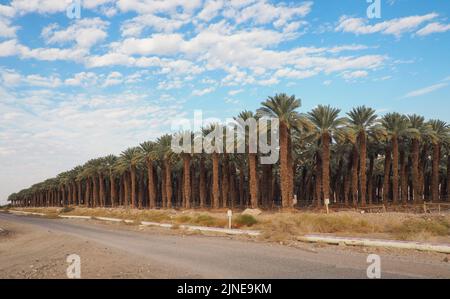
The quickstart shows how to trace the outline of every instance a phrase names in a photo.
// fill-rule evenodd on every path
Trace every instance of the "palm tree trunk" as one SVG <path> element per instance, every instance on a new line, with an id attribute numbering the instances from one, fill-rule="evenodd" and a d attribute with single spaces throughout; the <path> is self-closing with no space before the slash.
<path id="1" fill-rule="evenodd" d="M 222 206 L 223 208 L 227 208 L 230 195 L 229 192 L 229 163 L 227 154 L 224 154 L 222 166 Z"/>
<path id="2" fill-rule="evenodd" d="M 324 200 L 329 202 L 330 200 L 330 140 L 331 138 L 328 132 L 326 132 L 322 134 L 322 190 L 324 198 Z"/>
<path id="3" fill-rule="evenodd" d="M 399 187 L 399 147 L 398 138 L 395 134 L 392 138 L 392 149 L 393 153 L 392 154 L 393 158 L 392 162 L 393 182 L 392 184 L 393 188 L 393 203 L 396 204 L 398 203 Z"/>
<path id="4" fill-rule="evenodd" d="M 90 196 L 91 192 L 91 184 L 90 179 L 88 176 L 86 179 L 86 190 L 85 194 L 84 205 L 87 207 L 89 207 L 89 204 L 91 200 Z"/>
<path id="5" fill-rule="evenodd" d="M 219 158 L 218 153 L 214 152 L 212 155 L 213 165 L 213 183 L 212 194 L 213 198 L 212 207 L 214 209 L 218 209 L 219 207 L 220 202 L 219 179 Z"/>
<path id="6" fill-rule="evenodd" d="M 136 201 L 136 167 L 133 165 L 130 166 L 131 184 L 131 204 L 132 208 L 137 208 Z"/>
<path id="7" fill-rule="evenodd" d="M 147 163 L 148 183 L 148 187 L 149 203 L 149 207 L 150 209 L 154 209 L 156 205 L 156 193 L 155 182 L 153 165 L 153 161 L 149 159 L 147 159 Z"/>
<path id="8" fill-rule="evenodd" d="M 360 179 L 360 190 L 361 204 L 363 207 L 366 206 L 366 191 L 367 182 L 366 169 L 367 147 L 367 142 L 366 135 L 364 131 L 361 131 L 359 135 L 360 153 L 360 159 L 359 157 L 360 163 L 359 175 Z"/>
<path id="9" fill-rule="evenodd" d="M 322 206 L 322 175 L 321 170 L 322 172 L 322 167 L 321 158 L 319 154 L 316 154 L 316 158 L 315 177 L 315 198 L 317 206 L 317 207 L 321 208 Z"/>
<path id="10" fill-rule="evenodd" d="M 390 189 L 389 191 L 390 184 L 390 180 L 391 160 L 391 153 L 390 146 L 386 144 L 385 162 L 384 169 L 384 173 L 383 192 L 383 203 L 387 203 L 389 199 Z"/>
<path id="11" fill-rule="evenodd" d="M 125 172 L 124 175 L 124 196 L 125 194 L 124 202 L 124 206 L 129 207 L 130 201 L 130 192 L 131 194 L 130 185 L 130 181 L 128 172 Z"/>
<path id="12" fill-rule="evenodd" d="M 184 180 L 183 183 L 184 187 L 184 191 L 183 195 L 184 195 L 183 199 L 184 203 L 183 202 L 183 207 L 187 209 L 190 209 L 191 205 L 191 168 L 190 164 L 191 162 L 191 158 L 190 154 L 183 154 L 183 176 Z"/>
<path id="13" fill-rule="evenodd" d="M 440 144 L 438 143 L 433 143 L 433 150 L 432 171 L 432 200 L 435 201 L 439 201 L 439 172 L 440 152 Z"/>
<path id="14" fill-rule="evenodd" d="M 287 126 L 284 122 L 280 122 L 280 173 L 282 205 L 283 208 L 287 208 L 291 206 L 290 205 L 292 190 L 290 190 L 291 185 L 290 180 L 291 178 L 289 172 L 290 172 L 289 157 L 289 141 L 290 136 L 289 135 L 289 131 Z"/>
<path id="15" fill-rule="evenodd" d="M 368 192 L 369 205 L 372 205 L 373 203 L 374 185 L 374 180 L 373 176 L 374 170 L 374 162 L 375 158 L 374 155 L 370 155 L 369 168 L 369 172 L 367 177 L 368 181 L 368 187 L 367 194 Z"/>
<path id="16" fill-rule="evenodd" d="M 166 158 L 164 161 L 165 168 L 165 172 L 166 180 L 165 178 L 166 197 L 166 203 L 168 209 L 172 208 L 172 199 L 173 193 L 172 184 L 171 167 L 169 162 Z"/>
<path id="17" fill-rule="evenodd" d="M 444 199 L 445 201 L 449 201 L 450 191 L 450 150 L 447 150 L 447 175 L 446 192 L 446 197 Z"/>
<path id="18" fill-rule="evenodd" d="M 104 181 L 104 177 L 102 173 L 100 173 L 99 176 L 99 192 L 100 202 L 100 206 L 105 207 L 105 190 Z"/>
<path id="19" fill-rule="evenodd" d="M 254 209 L 258 207 L 258 201 L 259 197 L 258 190 L 259 192 L 258 184 L 257 163 L 257 155 L 252 153 L 253 154 L 248 154 L 249 170 L 249 177 L 251 200 L 251 207 Z"/>
<path id="20" fill-rule="evenodd" d="M 95 177 L 93 177 L 93 195 L 93 206 L 94 208 L 98 206 L 99 202 L 99 196 L 98 179 Z"/>
<path id="21" fill-rule="evenodd" d="M 138 196 L 137 195 L 138 201 L 138 208 L 141 209 L 143 208 L 144 200 L 144 188 L 143 179 L 142 175 L 138 175 L 137 178 Z"/>
<path id="22" fill-rule="evenodd" d="M 244 206 L 244 188 L 245 180 L 244 169 L 241 164 L 239 170 L 239 204 L 242 209 Z"/>
<path id="23" fill-rule="evenodd" d="M 358 204 L 358 155 L 358 151 L 357 146 L 358 145 L 354 144 L 352 150 L 352 162 L 351 183 L 351 187 L 352 203 L 355 208 Z"/>
<path id="24" fill-rule="evenodd" d="M 408 183 L 407 166 L 408 162 L 407 161 L 407 157 L 405 153 L 405 151 L 401 151 L 400 156 L 400 171 L 401 175 L 400 179 L 401 183 L 401 197 L 402 203 L 406 205 L 408 201 Z"/>
<path id="25" fill-rule="evenodd" d="M 110 174 L 110 185 L 111 201 L 111 205 L 112 207 L 116 207 L 117 203 L 117 196 L 116 183 L 115 178 L 113 174 Z"/>
<path id="26" fill-rule="evenodd" d="M 345 174 L 344 175 L 344 197 L 344 202 L 345 206 L 348 206 L 349 204 L 350 183 L 351 173 L 351 163 L 348 163 L 347 169 Z"/>
<path id="27" fill-rule="evenodd" d="M 236 197 L 237 199 L 236 192 L 236 170 L 235 165 L 236 164 L 232 163 L 229 168 L 230 170 L 229 182 L 230 190 L 230 208 L 234 208 L 236 204 Z"/>
<path id="28" fill-rule="evenodd" d="M 205 208 L 206 202 L 206 195 L 207 197 L 206 188 L 205 167 L 204 163 L 204 158 L 202 155 L 200 158 L 199 183 L 199 190 L 200 204 L 200 208 Z"/>
<path id="29" fill-rule="evenodd" d="M 162 208 L 167 208 L 167 199 L 166 180 L 166 173 L 165 166 L 162 166 L 161 173 L 161 204 Z"/>
<path id="30" fill-rule="evenodd" d="M 412 141 L 412 154 L 411 152 L 412 158 L 412 178 L 414 197 L 414 202 L 419 203 L 423 202 L 422 201 L 419 173 L 419 140 L 415 138 Z"/>

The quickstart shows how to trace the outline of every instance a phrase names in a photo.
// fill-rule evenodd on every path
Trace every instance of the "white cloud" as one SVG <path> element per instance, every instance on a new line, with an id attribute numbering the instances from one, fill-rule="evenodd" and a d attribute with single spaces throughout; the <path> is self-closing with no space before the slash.
<path id="1" fill-rule="evenodd" d="M 105 87 L 107 87 L 120 84 L 123 82 L 123 75 L 119 72 L 114 71 L 116 72 L 111 72 L 106 79 L 102 86 Z"/>
<path id="2" fill-rule="evenodd" d="M 79 72 L 81 73 L 76 73 L 72 78 L 68 78 L 63 82 L 67 85 L 72 86 L 87 86 L 96 84 L 96 83 L 98 79 L 96 74 L 92 72 Z"/>
<path id="3" fill-rule="evenodd" d="M 121 11 L 126 12 L 133 11 L 139 14 L 171 13 L 175 13 L 180 10 L 184 13 L 188 14 L 192 12 L 201 6 L 202 2 L 201 0 L 191 0 L 187 1 L 183 0 L 170 0 L 166 1 L 154 0 L 117 0 L 117 6 Z"/>
<path id="4" fill-rule="evenodd" d="M 233 96 L 243 92 L 245 90 L 243 89 L 239 89 L 235 90 L 231 90 L 227 93 L 231 96 Z"/>
<path id="5" fill-rule="evenodd" d="M 216 89 L 213 87 L 207 87 L 209 88 L 201 89 L 197 89 L 192 92 L 192 95 L 195 96 L 202 96 L 213 92 Z"/>
<path id="6" fill-rule="evenodd" d="M 448 24 L 446 25 L 435 22 L 429 24 L 423 28 L 417 31 L 416 34 L 420 36 L 424 36 L 435 33 L 442 33 L 446 32 L 450 30 L 450 24 Z"/>
<path id="7" fill-rule="evenodd" d="M 428 94 L 438 90 L 444 88 L 448 86 L 448 83 L 438 83 L 424 88 L 412 91 L 403 96 L 402 98 L 407 98 L 416 97 Z"/>
<path id="8" fill-rule="evenodd" d="M 97 43 L 105 39 L 107 36 L 106 30 L 109 23 L 98 18 L 82 18 L 70 26 L 65 29 L 59 30 L 59 26 L 56 24 L 52 24 L 44 28 L 41 34 L 48 44 L 63 44 L 74 41 L 78 47 L 90 49 L 90 48 Z"/>
<path id="9" fill-rule="evenodd" d="M 189 19 L 181 19 L 161 17 L 156 15 L 150 14 L 146 14 L 144 15 L 140 15 L 130 20 L 124 22 L 121 27 L 122 35 L 128 37 L 137 37 L 141 35 L 143 30 L 150 27 L 153 31 L 159 32 L 163 32 L 168 33 L 176 31 L 189 22 Z"/>
<path id="10" fill-rule="evenodd" d="M 424 15 L 412 16 L 401 18 L 394 19 L 387 21 L 377 23 L 373 25 L 369 25 L 367 19 L 361 18 L 354 18 L 346 16 L 342 16 L 339 21 L 339 23 L 335 30 L 338 31 L 349 32 L 357 34 L 368 34 L 379 33 L 391 35 L 395 35 L 397 37 L 401 36 L 404 33 L 412 31 L 425 22 L 435 19 L 439 15 L 435 13 L 431 13 Z"/>
<path id="11" fill-rule="evenodd" d="M 349 80 L 354 79 L 363 78 L 368 76 L 368 72 L 367 71 L 363 71 L 359 70 L 359 71 L 348 72 L 344 72 L 342 75 L 344 79 Z"/>
<path id="12" fill-rule="evenodd" d="M 205 2 L 205 5 L 201 11 L 198 15 L 198 18 L 202 20 L 207 22 L 214 18 L 219 13 L 220 9 L 222 9 L 224 5 L 224 1 L 222 0 L 213 0 Z"/>
<path id="13" fill-rule="evenodd" d="M 312 8 L 313 3 L 310 1 L 301 3 L 295 6 L 275 5 L 269 3 L 263 0 L 264 1 L 258 1 L 250 6 L 246 7 L 237 13 L 236 19 L 237 23 L 241 23 L 251 21 L 257 24 L 266 24 L 271 22 L 275 22 L 275 25 L 278 27 L 284 26 L 288 21 L 295 17 L 303 17 L 310 13 Z"/>
<path id="14" fill-rule="evenodd" d="M 0 37 L 13 38 L 16 36 L 16 31 L 20 28 L 17 26 L 13 26 L 10 19 L 4 18 L 0 16 Z"/>

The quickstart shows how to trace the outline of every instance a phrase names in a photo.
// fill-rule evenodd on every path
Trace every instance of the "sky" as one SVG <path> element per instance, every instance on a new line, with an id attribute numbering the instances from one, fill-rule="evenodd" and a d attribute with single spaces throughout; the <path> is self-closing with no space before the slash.
<path id="1" fill-rule="evenodd" d="M 125 149 L 169 132 L 174 119 L 193 117 L 194 110 L 202 110 L 204 117 L 228 118 L 244 110 L 254 110 L 269 96 L 282 92 L 295 95 L 303 101 L 299 112 L 306 112 L 319 104 L 328 104 L 341 108 L 343 114 L 355 106 L 366 105 L 376 109 L 380 115 L 390 112 L 413 113 L 450 122 L 450 1 L 432 0 L 382 0 L 379 19 L 367 13 L 370 4 L 365 0 L 318 0 L 314 1 L 226 0 L 80 0 L 80 19 L 67 7 L 76 7 L 77 2 L 61 0 L 0 0 L 0 204 L 5 203 L 9 194 L 82 164 L 89 159 L 110 154 L 118 154 Z"/>

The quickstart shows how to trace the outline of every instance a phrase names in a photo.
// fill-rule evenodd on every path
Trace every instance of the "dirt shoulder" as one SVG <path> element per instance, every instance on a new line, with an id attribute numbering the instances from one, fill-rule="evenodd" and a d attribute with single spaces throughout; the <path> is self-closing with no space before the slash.
<path id="1" fill-rule="evenodd" d="M 81 267 L 81 278 L 167 278 L 180 277 L 180 273 L 172 273 L 163 267 L 157 265 L 152 261 L 143 257 L 132 255 L 117 249 L 104 246 L 97 243 L 68 235 L 41 229 L 31 226 L 0 220 L 0 227 L 5 230 L 0 233 L 0 278 L 67 278 L 66 270 L 69 265 L 65 259 L 71 254 L 76 254 L 80 256 L 82 262 Z"/>

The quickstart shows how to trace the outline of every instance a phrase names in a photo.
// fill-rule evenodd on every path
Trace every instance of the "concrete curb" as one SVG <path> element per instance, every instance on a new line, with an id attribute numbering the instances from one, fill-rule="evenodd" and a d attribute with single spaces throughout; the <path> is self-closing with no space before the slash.
<path id="1" fill-rule="evenodd" d="M 299 241 L 319 243 L 335 244 L 336 245 L 342 244 L 353 246 L 381 247 L 393 248 L 406 249 L 412 249 L 422 251 L 428 251 L 444 253 L 450 254 L 450 244 L 435 244 L 418 242 L 375 239 L 358 238 L 344 237 L 326 236 L 318 235 L 306 235 L 298 238 Z"/>
<path id="2" fill-rule="evenodd" d="M 114 222 L 120 223 L 121 222 L 130 223 L 134 223 L 134 220 L 130 220 L 117 218 L 103 217 L 93 217 L 94 219 L 103 221 Z"/>
<path id="3" fill-rule="evenodd" d="M 21 211 L 13 210 L 9 210 L 10 213 L 16 214 L 29 215 L 46 216 L 46 214 L 42 213 L 29 212 Z"/>
<path id="4" fill-rule="evenodd" d="M 59 215 L 57 216 L 61 218 L 72 219 L 92 219 L 92 217 L 90 216 L 78 216 L 72 215 L 74 216 L 70 215 Z"/>
<path id="5" fill-rule="evenodd" d="M 223 233 L 231 235 L 242 235 L 259 236 L 261 232 L 257 231 L 253 231 L 237 229 L 228 229 L 212 227 L 195 226 L 187 225 L 179 225 L 178 227 L 183 229 L 192 230 L 197 230 L 201 231 L 212 232 Z M 171 228 L 175 226 L 171 224 L 165 224 L 154 222 L 150 222 L 142 221 L 141 224 L 145 226 L 157 226 L 165 228 Z"/>

